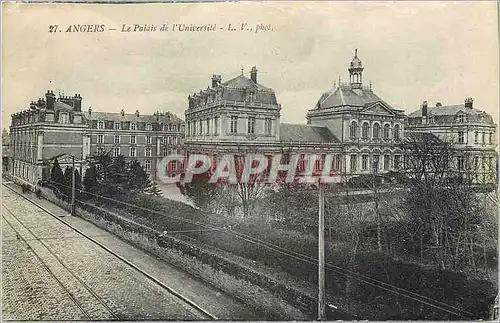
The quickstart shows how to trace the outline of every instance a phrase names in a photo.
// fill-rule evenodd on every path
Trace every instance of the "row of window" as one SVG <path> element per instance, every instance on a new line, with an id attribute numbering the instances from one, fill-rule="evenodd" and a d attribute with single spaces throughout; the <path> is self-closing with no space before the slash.
<path id="1" fill-rule="evenodd" d="M 170 131 L 174 132 L 181 131 L 182 129 L 181 125 L 173 124 L 164 124 L 163 127 L 162 131 Z M 114 130 L 122 130 L 121 122 L 114 122 L 113 127 Z M 98 121 L 97 128 L 100 129 L 105 129 L 105 122 L 103 121 Z M 146 131 L 152 131 L 152 124 L 150 123 L 146 123 L 145 128 Z M 130 124 L 130 130 L 137 130 L 137 124 L 134 122 Z"/>
<path id="2" fill-rule="evenodd" d="M 486 132 L 482 132 L 482 133 L 475 131 L 474 141 L 475 143 L 479 143 L 479 138 L 481 138 L 481 141 L 482 143 L 486 143 Z M 466 132 L 462 131 L 459 131 L 458 134 L 458 143 L 465 143 L 465 140 Z M 493 143 L 493 134 L 494 133 L 490 132 L 488 137 L 489 141 L 489 145 Z M 481 137 L 480 136 L 481 133 Z"/>
<path id="3" fill-rule="evenodd" d="M 162 150 L 163 156 L 167 156 L 172 154 L 176 154 L 179 152 L 175 149 L 171 149 L 165 148 Z M 129 156 L 127 157 L 138 157 L 137 153 L 138 149 L 137 147 L 129 147 Z M 121 147 L 113 147 L 112 149 L 112 153 L 113 157 L 118 157 L 121 153 Z M 152 148 L 148 147 L 147 146 L 144 150 L 144 156 L 147 157 L 152 157 Z M 97 153 L 99 154 L 103 154 L 105 150 L 102 146 L 97 148 Z"/>
<path id="4" fill-rule="evenodd" d="M 179 144 L 180 142 L 180 138 L 178 137 L 174 137 L 167 136 L 163 137 L 163 143 L 164 145 L 175 144 Z M 115 144 L 120 144 L 121 142 L 121 136 L 119 135 L 114 135 L 113 142 Z M 98 135 L 97 136 L 97 143 L 100 144 L 104 143 L 104 135 L 100 134 Z M 136 144 L 137 142 L 136 137 L 138 136 L 134 135 L 130 135 L 130 139 L 129 143 L 132 144 Z M 152 136 L 148 135 L 146 137 L 146 144 L 148 145 L 152 144 Z"/>
<path id="5" fill-rule="evenodd" d="M 361 139 L 369 139 L 370 135 L 370 124 L 367 122 L 363 122 L 361 129 Z M 358 138 L 359 134 L 358 124 L 356 121 L 352 121 L 350 125 L 350 131 L 349 133 L 351 138 Z M 380 124 L 376 123 L 373 125 L 372 138 L 375 139 L 379 139 L 381 134 L 381 128 Z M 393 131 L 393 139 L 397 140 L 401 140 L 401 129 L 399 124 L 395 124 Z M 391 128 L 389 124 L 385 124 L 382 130 L 382 137 L 385 139 L 390 139 L 390 134 Z"/>
<path id="6" fill-rule="evenodd" d="M 380 155 L 373 155 L 371 161 L 370 165 L 369 159 L 369 155 L 365 154 L 361 156 L 361 171 L 372 170 L 376 171 L 380 169 Z M 354 172 L 358 170 L 358 155 L 352 154 L 350 157 L 350 171 Z M 391 170 L 391 155 L 383 155 L 383 170 Z M 402 165 L 402 159 L 401 155 L 394 155 L 393 162 L 393 169 L 400 169 Z"/>
<path id="7" fill-rule="evenodd" d="M 484 156 L 482 158 L 478 156 L 475 156 L 473 160 L 473 165 L 469 165 L 471 166 L 476 170 L 482 167 L 483 168 L 493 168 L 495 167 L 494 162 L 494 157 L 490 157 Z M 463 170 L 467 167 L 466 160 L 467 160 L 465 156 L 457 156 L 457 165 L 459 170 Z M 481 162 L 482 159 L 482 164 Z"/>
<path id="8" fill-rule="evenodd" d="M 220 117 L 216 116 L 212 119 L 208 118 L 204 120 L 192 121 L 188 121 L 187 125 L 188 127 L 188 135 L 194 136 L 199 135 L 218 135 L 219 131 L 219 118 Z M 212 124 L 213 126 L 213 132 L 212 129 Z"/>

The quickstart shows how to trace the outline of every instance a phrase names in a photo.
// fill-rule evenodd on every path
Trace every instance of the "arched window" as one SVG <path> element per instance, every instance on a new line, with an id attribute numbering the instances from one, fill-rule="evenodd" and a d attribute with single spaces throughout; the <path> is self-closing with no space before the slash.
<path id="1" fill-rule="evenodd" d="M 350 137 L 355 138 L 357 137 L 358 127 L 358 126 L 356 121 L 352 121 L 350 127 Z"/>
<path id="2" fill-rule="evenodd" d="M 396 140 L 400 140 L 400 125 L 398 124 L 397 123 L 394 127 L 394 139 Z"/>
<path id="3" fill-rule="evenodd" d="M 383 130 L 383 138 L 385 139 L 389 139 L 390 135 L 390 126 L 389 124 L 385 124 Z"/>
<path id="4" fill-rule="evenodd" d="M 373 137 L 374 139 L 378 139 L 380 136 L 380 125 L 377 123 L 376 122 L 373 126 Z"/>
<path id="5" fill-rule="evenodd" d="M 364 139 L 368 139 L 369 137 L 369 132 L 370 126 L 368 122 L 364 122 L 362 126 L 362 138 Z"/>

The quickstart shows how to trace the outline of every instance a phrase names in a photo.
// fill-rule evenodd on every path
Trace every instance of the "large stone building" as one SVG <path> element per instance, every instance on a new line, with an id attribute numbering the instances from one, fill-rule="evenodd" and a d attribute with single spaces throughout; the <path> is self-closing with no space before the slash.
<path id="1" fill-rule="evenodd" d="M 85 155 L 93 155 L 111 151 L 113 158 L 121 154 L 128 160 L 138 160 L 152 178 L 156 180 L 158 160 L 170 154 L 183 154 L 184 136 L 184 122 L 175 115 L 169 112 L 163 113 L 157 112 L 152 115 L 141 115 L 138 110 L 133 114 L 126 114 L 123 109 L 120 113 L 100 112 L 94 112 L 90 107 L 85 117 L 88 127 L 84 134 L 91 146 Z M 180 171 L 174 163 L 172 171 Z"/>
<path id="2" fill-rule="evenodd" d="M 82 98 L 78 93 L 71 97 L 57 97 L 52 91 L 47 91 L 45 97 L 31 102 L 28 110 L 13 114 L 10 132 L 11 160 L 12 164 L 11 171 L 15 180 L 35 184 L 40 179 L 48 176 L 50 169 L 50 164 L 53 159 L 66 155 L 76 159 L 77 167 L 82 162 L 83 148 L 86 144 L 82 135 L 86 128 L 85 122 L 81 109 Z"/>
<path id="3" fill-rule="evenodd" d="M 158 160 L 169 154 L 182 151 L 184 132 L 184 124 L 182 120 L 171 113 L 156 113 L 152 115 L 140 115 L 138 111 L 134 114 L 114 113 L 93 112 L 90 107 L 87 113 L 82 112 L 82 97 L 77 93 L 73 97 L 57 96 L 51 91 L 47 91 L 45 97 L 30 103 L 30 108 L 24 111 L 13 114 L 10 129 L 10 160 L 12 164 L 9 168 L 14 180 L 23 183 L 34 185 L 40 180 L 48 178 L 53 161 L 57 159 L 62 168 L 75 164 L 83 173 L 85 169 L 85 162 L 89 156 L 97 153 L 108 152 L 115 156 L 119 154 L 124 155 L 128 160 L 135 159 L 139 160 L 152 177 L 156 180 L 156 167 Z"/>
<path id="4" fill-rule="evenodd" d="M 188 97 L 188 107 L 185 112 L 186 124 L 186 150 L 190 153 L 205 153 L 216 159 L 222 155 L 231 153 L 243 156 L 248 153 L 258 153 L 270 156 L 278 154 L 294 154 L 301 155 L 298 165 L 298 172 L 305 170 L 304 158 L 305 154 L 323 155 L 342 152 L 339 141 L 327 127 L 302 124 L 290 124 L 280 123 L 281 107 L 277 100 L 274 90 L 259 83 L 257 70 L 254 66 L 250 72 L 250 77 L 241 74 L 223 83 L 220 75 L 212 75 L 212 86 Z"/>
<path id="5" fill-rule="evenodd" d="M 350 79 L 349 83 L 340 83 L 332 90 L 321 95 L 314 109 L 307 111 L 307 124 L 326 127 L 339 140 L 342 147 L 342 153 L 345 159 L 343 163 L 343 170 L 345 174 L 354 175 L 368 174 L 374 172 L 385 172 L 402 167 L 403 153 L 398 145 L 404 136 L 404 123 L 405 115 L 403 111 L 395 109 L 375 94 L 370 86 L 363 86 L 363 65 L 356 52 L 348 68 Z"/>
<path id="6" fill-rule="evenodd" d="M 406 123 L 407 129 L 416 132 L 426 132 L 431 133 L 444 141 L 452 143 L 454 148 L 457 152 L 457 158 L 454 164 L 454 169 L 461 171 L 466 169 L 473 170 L 477 177 L 476 181 L 485 182 L 496 182 L 497 156 L 496 125 L 490 115 L 474 107 L 472 98 L 467 98 L 463 104 L 449 105 L 445 106 L 438 102 L 435 106 L 429 106 L 427 100 L 422 103 L 421 108 L 409 114 Z"/>

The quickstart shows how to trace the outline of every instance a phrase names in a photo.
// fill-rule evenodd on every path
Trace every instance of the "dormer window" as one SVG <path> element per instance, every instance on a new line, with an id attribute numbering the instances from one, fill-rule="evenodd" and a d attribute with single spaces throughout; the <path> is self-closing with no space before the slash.
<path id="1" fill-rule="evenodd" d="M 461 114 L 459 115 L 458 116 L 458 122 L 460 123 L 464 123 L 465 119 L 465 116 Z"/>
<path id="2" fill-rule="evenodd" d="M 146 131 L 151 131 L 152 129 L 152 124 L 151 123 L 147 123 L 146 126 Z"/>
<path id="3" fill-rule="evenodd" d="M 245 94 L 247 94 L 246 96 L 246 100 L 249 102 L 254 102 L 255 98 L 255 92 L 251 91 L 249 91 Z"/>
<path id="4" fill-rule="evenodd" d="M 173 125 L 173 130 L 171 131 L 176 132 L 177 130 L 177 126 L 175 125 Z M 201 128 L 201 127 L 200 126 L 200 128 Z"/>
<path id="5" fill-rule="evenodd" d="M 132 130 L 136 130 L 136 123 L 131 123 L 130 128 Z"/>
<path id="6" fill-rule="evenodd" d="M 114 130 L 120 130 L 120 122 L 114 122 Z"/>
<path id="7" fill-rule="evenodd" d="M 65 124 L 69 123 L 69 116 L 67 112 L 61 112 L 60 115 L 59 122 Z"/>
<path id="8" fill-rule="evenodd" d="M 104 121 L 99 121 L 98 124 L 98 129 L 104 129 Z"/>

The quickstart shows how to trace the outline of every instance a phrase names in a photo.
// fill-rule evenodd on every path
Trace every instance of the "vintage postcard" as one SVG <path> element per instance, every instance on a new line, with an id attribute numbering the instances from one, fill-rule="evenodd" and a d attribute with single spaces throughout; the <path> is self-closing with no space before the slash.
<path id="1" fill-rule="evenodd" d="M 431 2 L 268 1 L 264 2 L 164 3 L 2 3 L 2 256 L 1 313 L 4 321 L 188 321 L 433 320 L 498 320 L 498 166 L 499 72 L 498 9 L 496 1 Z"/>

